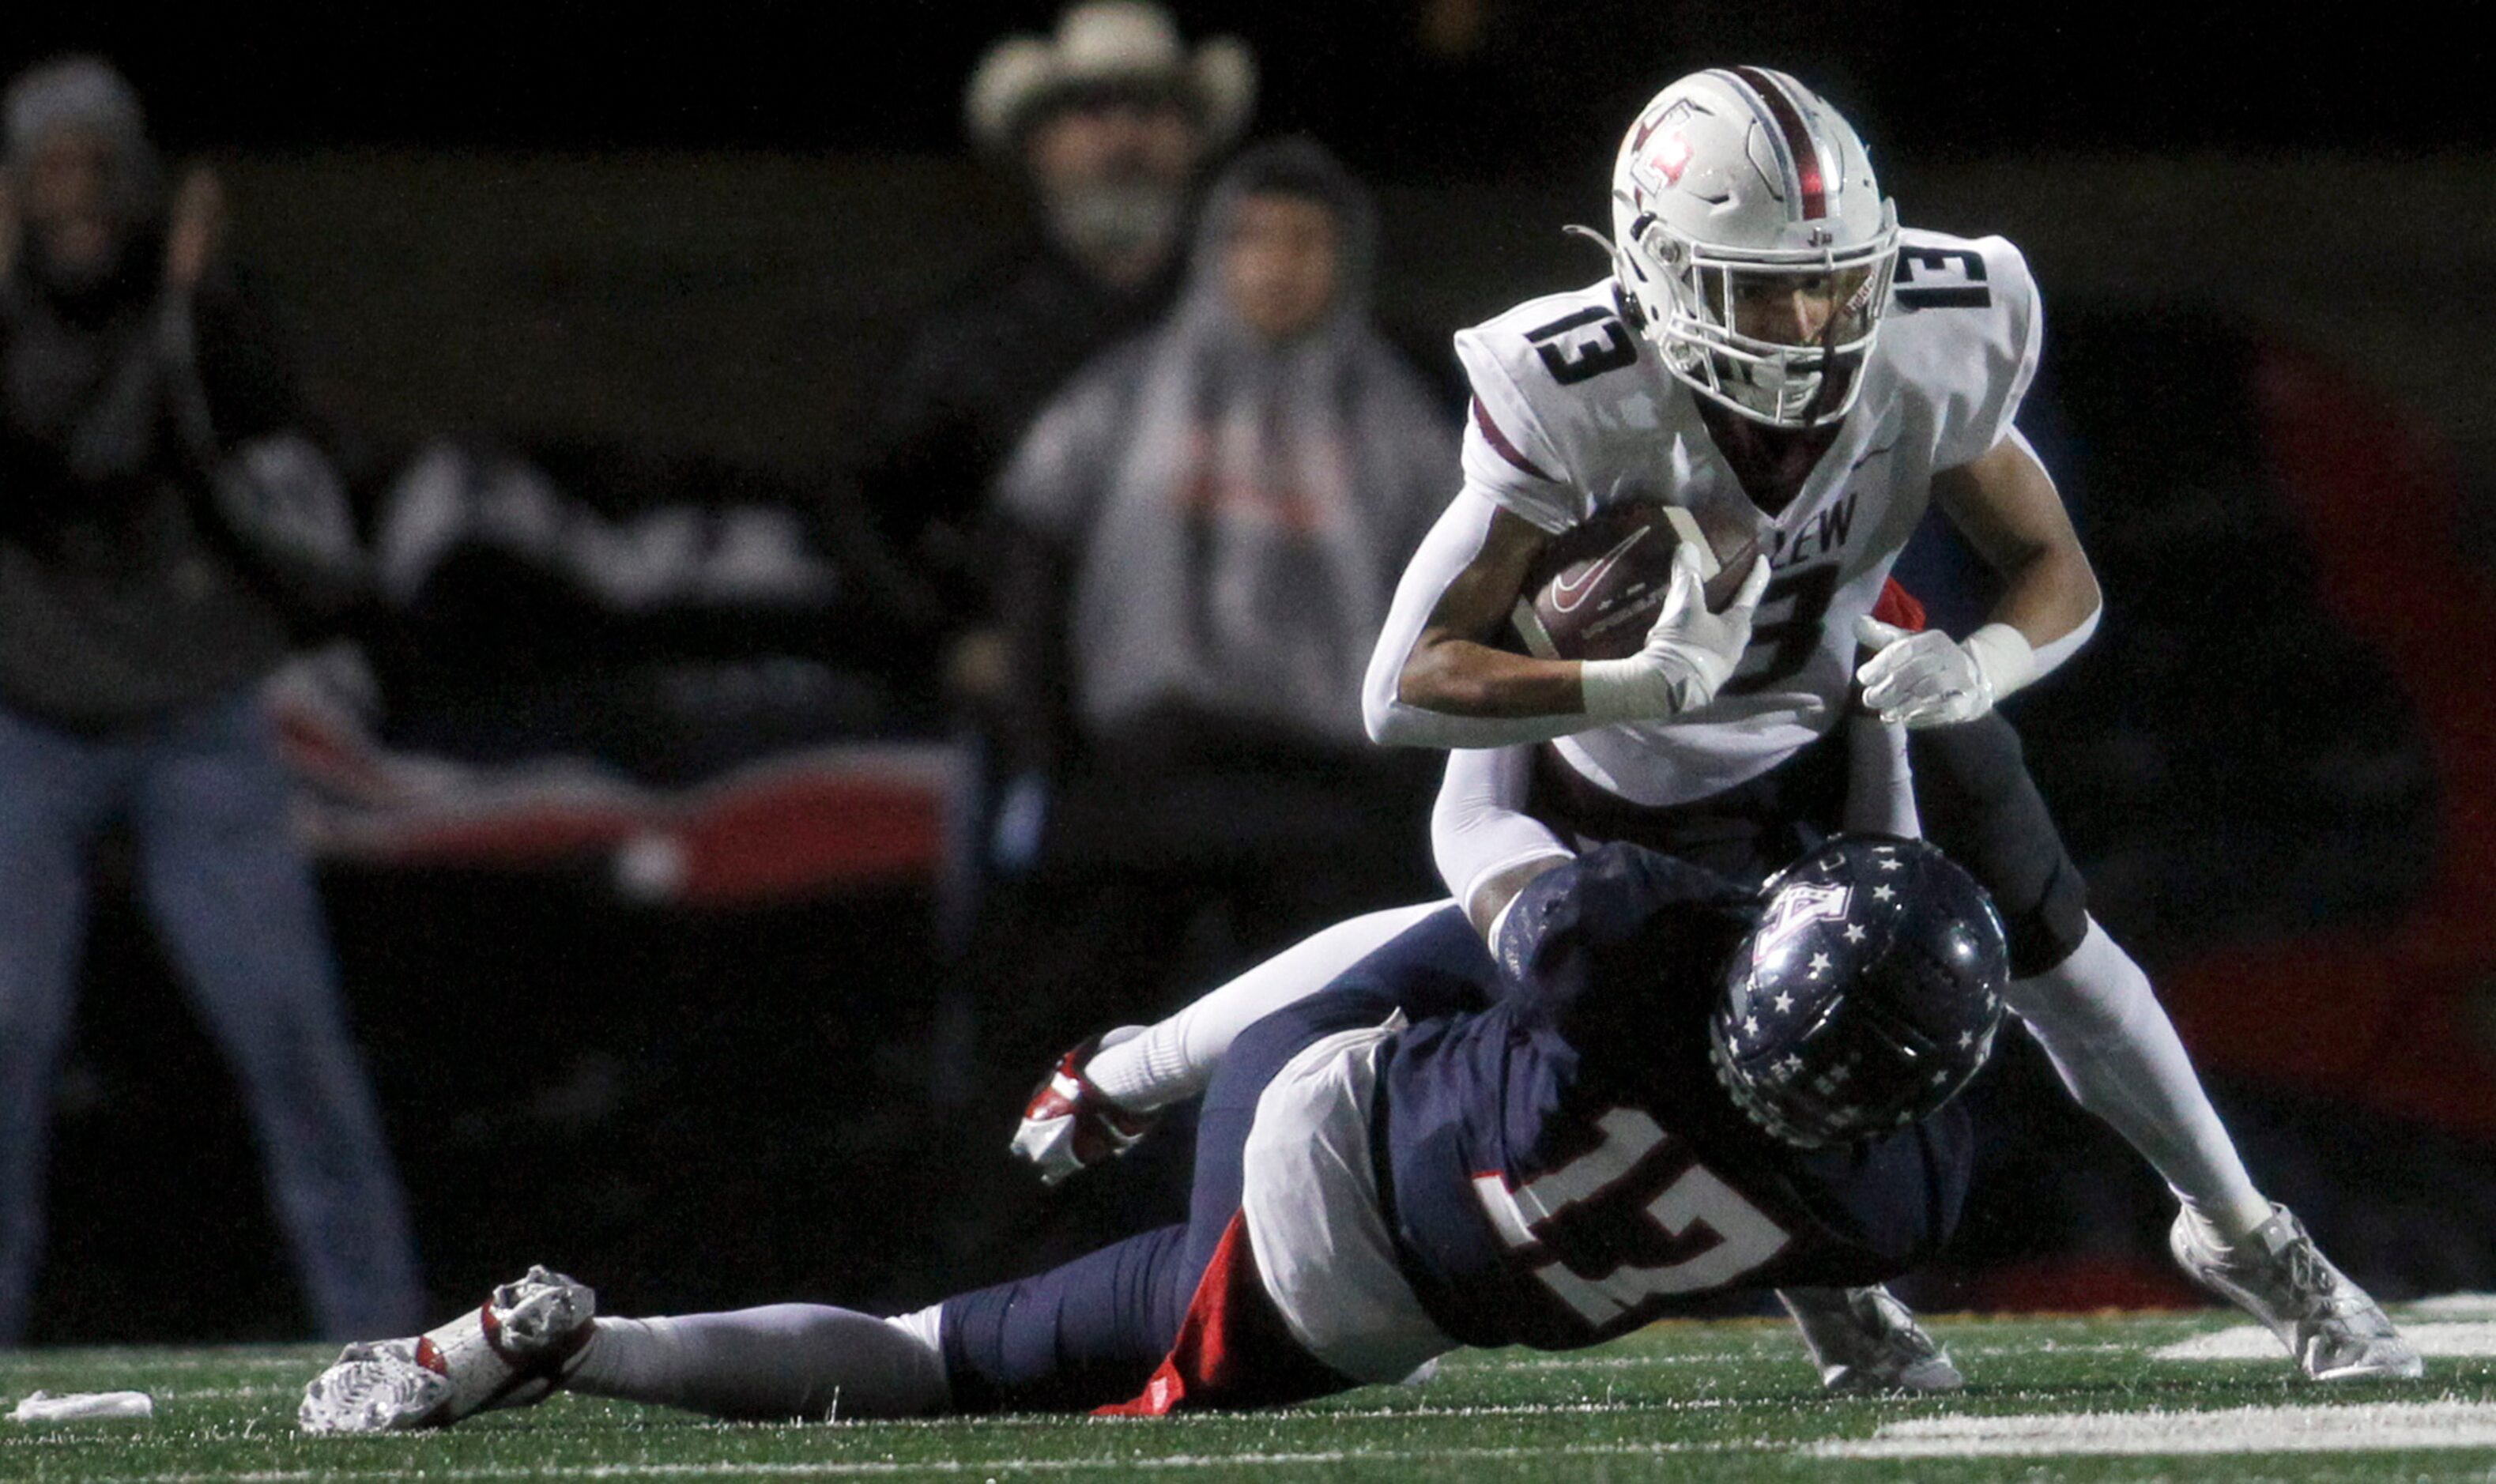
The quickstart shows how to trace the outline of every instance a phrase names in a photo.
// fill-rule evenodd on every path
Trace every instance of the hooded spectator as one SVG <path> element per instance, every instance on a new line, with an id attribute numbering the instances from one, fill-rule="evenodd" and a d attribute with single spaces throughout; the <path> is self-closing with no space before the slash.
<path id="1" fill-rule="evenodd" d="M 317 1324 L 344 1338 L 400 1327 L 421 1310 L 404 1204 L 343 1012 L 314 882 L 287 829 L 288 786 L 258 687 L 289 648 L 290 617 L 236 520 L 282 506 L 338 513 L 333 479 L 306 439 L 284 360 L 221 253 L 222 205 L 213 176 L 195 170 L 169 199 L 134 89 L 106 62 L 79 56 L 36 67 L 8 85 L 0 186 L 0 1346 L 23 1339 L 42 1244 L 51 1093 L 67 1046 L 96 842 L 116 824 L 132 839 L 139 893 L 184 988 L 234 1069 Z"/>

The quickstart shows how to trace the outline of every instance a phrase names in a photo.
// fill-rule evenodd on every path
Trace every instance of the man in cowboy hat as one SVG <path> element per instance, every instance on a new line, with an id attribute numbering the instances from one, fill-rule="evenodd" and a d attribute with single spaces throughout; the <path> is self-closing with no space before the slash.
<path id="1" fill-rule="evenodd" d="M 1245 46 L 1224 37 L 1188 47 L 1166 11 L 1142 0 L 1083 0 L 1064 11 L 1053 37 L 1011 36 L 991 46 L 965 89 L 966 127 L 984 156 L 1029 185 L 1040 229 L 1038 239 L 986 270 L 917 328 L 905 358 L 877 399 L 858 468 L 865 497 L 885 534 L 944 592 L 957 617 L 975 624 L 986 605 L 975 532 L 992 479 L 1040 405 L 1090 356 L 1154 321 L 1170 304 L 1188 205 L 1205 163 L 1239 139 L 1253 107 L 1257 77 Z"/>

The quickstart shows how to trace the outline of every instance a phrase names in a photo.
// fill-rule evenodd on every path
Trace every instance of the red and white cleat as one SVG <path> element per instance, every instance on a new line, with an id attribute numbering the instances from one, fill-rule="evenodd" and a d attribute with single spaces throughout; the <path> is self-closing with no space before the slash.
<path id="1" fill-rule="evenodd" d="M 1112 1103 L 1084 1074 L 1083 1068 L 1102 1046 L 1103 1036 L 1095 1036 L 1065 1053 L 1033 1092 L 1011 1146 L 1012 1152 L 1036 1165 L 1044 1184 L 1053 1186 L 1083 1169 L 1127 1152 L 1160 1121 L 1158 1112 L 1136 1113 Z"/>
<path id="2" fill-rule="evenodd" d="M 350 1344 L 334 1364 L 308 1384 L 297 1413 L 300 1430 L 315 1433 L 361 1433 L 444 1428 L 480 1411 L 531 1405 L 551 1393 L 591 1337 L 595 1301 L 591 1288 L 543 1267 L 532 1267 L 522 1280 L 498 1286 L 483 1307 L 417 1338 Z"/>

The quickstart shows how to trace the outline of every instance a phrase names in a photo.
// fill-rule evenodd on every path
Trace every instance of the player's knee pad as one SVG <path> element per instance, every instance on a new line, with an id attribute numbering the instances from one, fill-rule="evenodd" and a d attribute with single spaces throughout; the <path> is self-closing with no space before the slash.
<path id="1" fill-rule="evenodd" d="M 2004 920 L 2013 978 L 2036 976 L 2066 961 L 2087 935 L 2086 887 L 2028 771 L 2018 734 L 1996 713 L 1967 723 L 1910 731 L 1909 754 L 1924 833 L 1988 889 Z"/>
<path id="2" fill-rule="evenodd" d="M 2004 912 L 2010 969 L 2013 976 L 2031 976 L 2045 974 L 2068 961 L 2081 945 L 2088 930 L 2085 881 L 2057 841 L 2058 865 L 2035 898 L 2021 912 Z"/>

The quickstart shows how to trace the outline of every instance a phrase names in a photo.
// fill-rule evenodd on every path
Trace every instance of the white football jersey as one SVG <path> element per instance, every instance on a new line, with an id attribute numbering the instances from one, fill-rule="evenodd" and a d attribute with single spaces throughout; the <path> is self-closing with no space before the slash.
<path id="1" fill-rule="evenodd" d="M 1554 534 L 1619 501 L 1647 501 L 1687 508 L 1722 556 L 1755 540 L 1774 572 L 1743 660 L 1710 705 L 1666 722 L 1616 724 L 1560 738 L 1554 745 L 1588 779 L 1635 802 L 1657 807 L 1702 798 L 1761 774 L 1828 729 L 1842 712 L 1853 672 L 1856 618 L 1869 611 L 1926 506 L 1932 475 L 1976 460 L 2008 435 L 2039 361 L 2043 311 L 2019 251 L 1999 236 L 1972 240 L 1910 230 L 1902 232 L 1891 305 L 1863 373 L 1860 398 L 1793 501 L 1773 519 L 1753 505 L 1702 422 L 1695 394 L 1665 368 L 1654 348 L 1622 319 L 1612 281 L 1532 300 L 1454 337 L 1477 402 L 1462 454 L 1466 487 Z"/>

